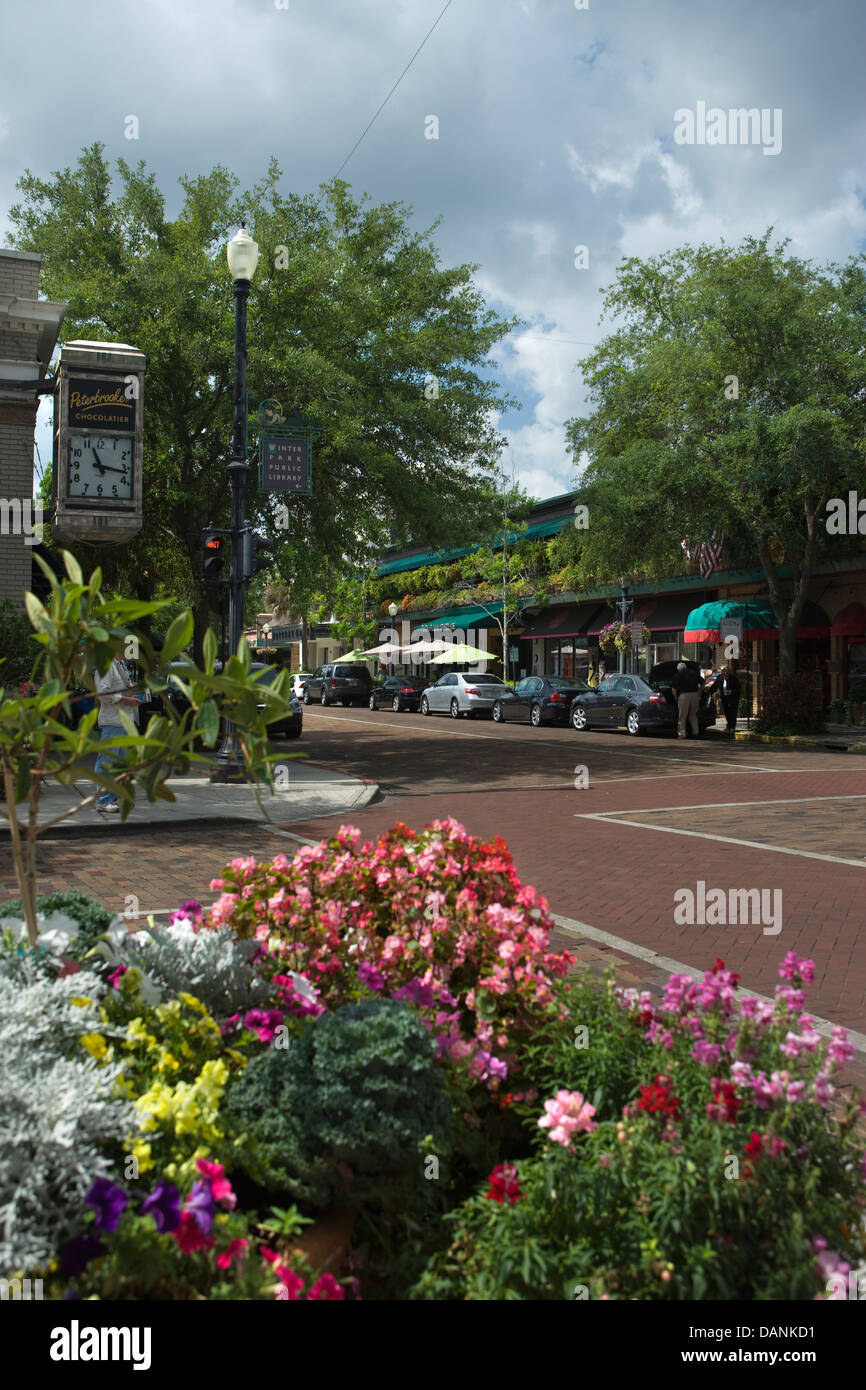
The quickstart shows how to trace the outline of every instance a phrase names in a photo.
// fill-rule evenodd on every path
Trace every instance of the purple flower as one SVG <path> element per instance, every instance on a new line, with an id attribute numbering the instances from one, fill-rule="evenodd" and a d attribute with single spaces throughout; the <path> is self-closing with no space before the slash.
<path id="1" fill-rule="evenodd" d="M 68 1241 L 61 1252 L 60 1261 L 60 1271 L 63 1276 L 73 1277 L 81 1275 L 89 1261 L 102 1252 L 103 1248 L 99 1239 L 90 1233 L 74 1237 Z"/>
<path id="2" fill-rule="evenodd" d="M 159 1233 L 168 1233 L 174 1231 L 180 1224 L 179 1190 L 164 1179 L 160 1179 L 153 1191 L 143 1202 L 140 1209 L 141 1215 L 152 1215 Z"/>
<path id="3" fill-rule="evenodd" d="M 285 1014 L 280 1010 L 271 1010 L 251 1009 L 245 1014 L 243 1020 L 244 1028 L 256 1032 L 260 1041 L 268 1043 L 272 1042 L 277 1028 L 283 1024 Z"/>
<path id="4" fill-rule="evenodd" d="M 85 1200 L 94 1210 L 96 1214 L 95 1225 L 97 1229 L 107 1232 L 112 1232 L 117 1228 L 121 1215 L 129 1200 L 126 1194 L 118 1187 L 105 1178 L 96 1178 Z"/>
<path id="5" fill-rule="evenodd" d="M 365 961 L 361 963 L 358 969 L 357 975 L 360 982 L 374 992 L 379 991 L 384 987 L 385 979 L 381 972 L 371 963 Z"/>
<path id="6" fill-rule="evenodd" d="M 215 1209 L 215 1202 L 210 1181 L 197 1181 L 193 1186 L 192 1191 L 185 1204 L 185 1211 L 190 1213 L 198 1225 L 203 1234 L 209 1235 L 211 1231 Z"/>
<path id="7" fill-rule="evenodd" d="M 423 1007 L 433 1007 L 435 1000 L 434 992 L 431 985 L 424 984 L 420 979 L 414 979 L 392 993 L 394 999 L 407 1001 Z"/>
<path id="8" fill-rule="evenodd" d="M 174 925 L 175 921 L 179 919 L 201 919 L 203 911 L 201 903 L 195 900 L 187 900 L 178 910 L 172 911 L 169 915 L 169 926 Z"/>

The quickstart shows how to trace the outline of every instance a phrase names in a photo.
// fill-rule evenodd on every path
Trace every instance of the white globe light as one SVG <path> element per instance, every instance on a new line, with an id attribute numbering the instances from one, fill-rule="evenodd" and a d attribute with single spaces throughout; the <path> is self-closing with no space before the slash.
<path id="1" fill-rule="evenodd" d="M 242 225 L 235 235 L 227 244 L 227 258 L 233 280 L 251 280 L 255 272 L 259 257 L 259 247 Z"/>

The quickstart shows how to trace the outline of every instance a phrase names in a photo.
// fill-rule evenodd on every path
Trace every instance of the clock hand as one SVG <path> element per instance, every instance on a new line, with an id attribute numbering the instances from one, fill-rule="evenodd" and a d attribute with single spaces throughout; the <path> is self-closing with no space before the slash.
<path id="1" fill-rule="evenodd" d="M 99 456 L 96 450 L 92 448 L 91 452 L 93 453 L 95 462 L 94 466 L 98 469 L 104 474 L 106 470 L 104 465 L 100 462 Z"/>
<path id="2" fill-rule="evenodd" d="M 111 471 L 119 473 L 123 473 L 127 470 L 102 464 L 100 466 L 102 472 Z"/>

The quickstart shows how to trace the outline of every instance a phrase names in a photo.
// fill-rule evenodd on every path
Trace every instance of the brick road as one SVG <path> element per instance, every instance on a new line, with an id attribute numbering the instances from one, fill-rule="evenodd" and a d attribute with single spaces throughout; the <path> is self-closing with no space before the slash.
<path id="1" fill-rule="evenodd" d="M 316 709 L 307 712 L 303 747 L 312 759 L 380 782 L 384 798 L 350 817 L 370 837 L 402 820 L 415 828 L 451 814 L 484 839 L 500 834 L 510 846 L 521 877 L 541 890 L 554 911 L 702 970 L 720 954 L 750 988 L 772 994 L 779 958 L 790 948 L 816 960 L 816 986 L 809 999 L 814 1011 L 866 1033 L 866 953 L 863 940 L 866 761 L 850 756 L 797 750 L 602 734 L 577 735 L 570 729 L 535 730 L 368 712 Z M 120 910 L 128 892 L 138 895 L 143 910 L 172 907 L 189 896 L 210 900 L 209 881 L 233 855 L 290 853 L 295 842 L 247 824 L 159 831 L 134 826 L 134 818 L 118 836 L 44 842 L 40 854 L 40 890 L 73 885 Z M 777 936 L 765 935 L 761 925 L 676 925 L 673 893 L 700 880 L 711 887 L 782 890 L 782 930 Z M 615 958 L 625 982 L 657 982 L 653 967 L 607 946 L 582 943 L 579 955 L 597 968 Z M 334 832 L 342 818 L 288 824 L 285 830 L 315 839 Z M 589 789 L 574 790 L 574 769 L 581 764 L 589 769 Z M 8 870 L 3 870 L 0 889 L 15 892 Z"/>

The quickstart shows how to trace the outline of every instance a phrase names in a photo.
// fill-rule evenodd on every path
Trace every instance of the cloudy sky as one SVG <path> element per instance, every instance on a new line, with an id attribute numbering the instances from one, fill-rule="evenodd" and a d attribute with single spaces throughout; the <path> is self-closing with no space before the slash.
<path id="1" fill-rule="evenodd" d="M 7 61 L 0 97 L 0 245 L 6 244 L 15 182 L 26 167 L 43 176 L 74 163 L 83 145 L 102 140 L 108 155 L 145 160 L 177 210 L 177 177 L 225 164 L 248 185 L 277 157 L 287 190 L 308 191 L 335 174 L 428 33 L 420 52 L 342 172 L 356 191 L 412 204 L 419 228 L 442 216 L 438 242 L 446 262 L 477 262 L 479 283 L 498 311 L 520 315 L 527 325 L 498 348 L 498 378 L 523 405 L 500 422 L 510 441 L 505 463 L 537 498 L 571 488 L 574 469 L 564 447 L 564 421 L 582 410 L 585 395 L 576 362 L 600 337 L 600 293 L 625 255 L 647 256 L 689 241 L 732 242 L 773 225 L 799 256 L 836 261 L 864 249 L 866 116 L 863 81 L 866 8 L 860 0 L 620 0 L 568 0 L 158 0 L 40 0 L 39 5 L 4 6 L 3 27 Z M 697 143 L 675 141 L 676 112 L 754 107 L 769 113 L 764 144 Z M 138 140 L 125 139 L 129 115 L 138 117 Z M 427 138 L 431 115 L 438 119 L 438 139 Z"/>

